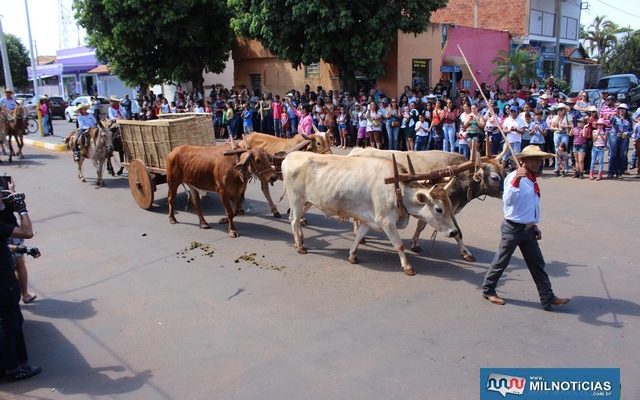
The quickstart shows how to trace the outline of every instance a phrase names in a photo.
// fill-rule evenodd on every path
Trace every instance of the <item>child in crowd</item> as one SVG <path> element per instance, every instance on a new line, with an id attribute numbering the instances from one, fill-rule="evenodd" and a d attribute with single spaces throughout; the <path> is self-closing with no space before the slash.
<path id="1" fill-rule="evenodd" d="M 560 143 L 557 148 L 556 155 L 557 155 L 558 165 L 566 165 L 566 164 L 569 160 L 569 154 L 566 147 L 565 143 Z M 562 176 L 564 177 L 566 176 L 566 172 L 563 168 L 562 172 Z"/>
<path id="2" fill-rule="evenodd" d="M 289 116 L 287 110 L 283 107 L 280 118 L 281 124 L 282 137 L 290 138 L 291 128 Z"/>
<path id="3" fill-rule="evenodd" d="M 411 125 L 412 119 L 411 121 L 411 116 L 409 107 L 405 105 L 403 112 L 402 116 L 403 116 L 401 124 L 401 131 L 404 137 L 407 150 L 411 150 L 414 149 L 415 141 L 415 129 Z"/>
<path id="4" fill-rule="evenodd" d="M 460 133 L 459 131 L 457 135 L 458 143 L 458 148 L 459 154 L 462 154 L 468 161 L 470 158 L 470 150 L 466 131 L 464 131 L 461 126 L 461 128 Z"/>
<path id="5" fill-rule="evenodd" d="M 416 122 L 414 126 L 416 136 L 415 151 L 422 151 L 427 150 L 428 143 L 429 137 L 429 123 L 425 119 L 425 114 L 421 113 L 418 118 L 418 122 Z"/>
<path id="6" fill-rule="evenodd" d="M 337 116 L 336 121 L 338 126 L 340 137 L 340 146 L 342 149 L 346 149 L 347 139 L 347 115 L 344 107 L 340 107 L 339 113 Z"/>
<path id="7" fill-rule="evenodd" d="M 253 132 L 253 121 L 252 123 L 253 113 L 249 104 L 248 102 L 244 104 L 244 109 L 242 113 L 243 127 L 243 131 L 245 134 L 249 134 Z"/>
<path id="8" fill-rule="evenodd" d="M 364 148 L 366 145 L 369 138 L 367 131 L 367 122 L 366 111 L 363 109 L 358 112 L 357 118 L 359 122 L 358 129 L 356 146 Z"/>
<path id="9" fill-rule="evenodd" d="M 607 142 L 607 132 L 605 129 L 606 122 L 603 118 L 599 118 L 596 124 L 596 129 L 592 132 L 593 140 L 593 145 L 591 157 L 590 174 L 590 180 L 601 180 L 603 175 L 604 167 L 604 155 Z M 596 163 L 599 163 L 599 172 L 596 179 L 594 175 Z"/>
<path id="10" fill-rule="evenodd" d="M 587 140 L 585 134 L 585 118 L 582 117 L 577 120 L 577 126 L 573 128 L 570 132 L 570 136 L 573 136 L 573 151 L 575 159 L 575 170 L 574 178 L 578 178 L 582 179 L 584 176 L 584 159 L 587 147 Z"/>

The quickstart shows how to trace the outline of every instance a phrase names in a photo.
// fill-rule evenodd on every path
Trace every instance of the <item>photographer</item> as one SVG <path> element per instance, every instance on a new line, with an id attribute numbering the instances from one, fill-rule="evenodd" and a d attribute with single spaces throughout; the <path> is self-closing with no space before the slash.
<path id="1" fill-rule="evenodd" d="M 0 346 L 1 362 L 6 377 L 12 381 L 29 378 L 41 372 L 40 367 L 32 367 L 27 364 L 28 359 L 25 340 L 22 328 L 23 317 L 19 305 L 21 295 L 18 281 L 16 277 L 14 260 L 7 242 L 10 238 L 27 239 L 33 237 L 32 225 L 26 207 L 23 195 L 3 190 L 0 205 L 0 212 L 8 209 L 12 212 L 18 212 L 20 220 L 20 226 L 15 226 L 0 220 Z M 23 247 L 15 248 L 21 251 Z"/>

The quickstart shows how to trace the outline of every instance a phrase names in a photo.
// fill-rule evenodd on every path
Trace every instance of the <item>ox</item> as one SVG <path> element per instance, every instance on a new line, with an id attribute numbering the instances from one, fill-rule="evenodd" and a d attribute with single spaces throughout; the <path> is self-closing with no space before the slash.
<path id="1" fill-rule="evenodd" d="M 267 182 L 276 180 L 276 175 L 271 166 L 269 158 L 266 152 L 260 149 L 250 149 L 239 155 L 238 159 L 223 154 L 224 150 L 229 150 L 230 146 L 210 146 L 206 147 L 183 145 L 175 148 L 167 157 L 166 161 L 167 173 L 169 212 L 169 219 L 172 224 L 177 223 L 174 213 L 174 202 L 179 185 L 184 183 L 189 186 L 194 207 L 199 219 L 200 227 L 204 229 L 209 227 L 202 214 L 200 207 L 200 200 L 199 191 L 216 192 L 220 197 L 225 210 L 226 218 L 221 218 L 220 223 L 228 223 L 228 237 L 238 237 L 234 224 L 233 219 L 240 211 L 247 184 L 252 175 L 256 174 L 260 179 Z"/>
<path id="2" fill-rule="evenodd" d="M 352 263 L 358 263 L 356 252 L 361 240 L 370 229 L 385 232 L 399 255 L 404 273 L 410 276 L 416 274 L 407 259 L 398 230 L 406 227 L 410 215 L 429 222 L 435 229 L 445 232 L 449 236 L 456 236 L 458 231 L 452 218 L 451 204 L 444 189 L 436 185 L 430 187 L 415 182 L 399 183 L 400 201 L 393 186 L 385 183 L 383 179 L 394 175 L 393 162 L 377 158 L 351 157 L 315 154 L 308 152 L 293 152 L 286 157 L 282 164 L 282 169 L 285 191 L 288 197 L 291 211 L 290 218 L 297 253 L 304 254 L 308 251 L 303 245 L 303 234 L 301 226 L 301 219 L 307 209 L 313 205 L 329 216 L 336 216 L 341 219 L 352 218 L 359 221 L 359 225 L 354 242 L 349 252 L 348 260 Z"/>
<path id="3" fill-rule="evenodd" d="M 447 193 L 451 201 L 455 224 L 458 226 L 455 216 L 472 200 L 485 195 L 496 198 L 501 198 L 503 189 L 503 181 L 505 177 L 505 173 L 500 161 L 504 152 L 494 158 L 488 157 L 481 157 L 479 168 L 474 172 L 465 172 L 456 176 L 455 183 L 449 186 Z M 460 154 L 438 151 L 404 152 L 379 150 L 371 148 L 365 149 L 353 149 L 349 155 L 354 156 L 376 157 L 390 160 L 393 153 L 400 163 L 406 158 L 398 155 L 408 154 L 417 171 L 424 172 L 461 164 L 467 160 Z M 475 258 L 462 242 L 462 233 L 458 227 L 458 234 L 454 236 L 459 248 L 460 253 L 465 261 L 475 262 Z M 418 224 L 412 240 L 411 250 L 418 253 L 422 250 L 418 244 L 420 235 L 427 225 L 424 221 L 418 219 Z"/>
<path id="4" fill-rule="evenodd" d="M 307 139 L 311 141 L 307 147 L 307 151 L 322 154 L 332 153 L 330 147 L 325 137 L 314 134 L 308 135 L 297 134 L 291 139 L 280 138 L 265 134 L 256 132 L 245 136 L 244 144 L 242 141 L 239 146 L 246 146 L 250 148 L 260 148 L 267 152 L 270 158 L 279 153 L 288 153 L 298 145 Z M 280 218 L 281 216 L 271 197 L 269 189 L 268 183 L 261 179 L 261 189 L 275 218 Z"/>

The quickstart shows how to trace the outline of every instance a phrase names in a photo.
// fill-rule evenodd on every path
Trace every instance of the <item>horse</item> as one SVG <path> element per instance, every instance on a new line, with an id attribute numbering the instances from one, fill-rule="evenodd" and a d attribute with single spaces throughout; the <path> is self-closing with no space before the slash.
<path id="1" fill-rule="evenodd" d="M 18 105 L 11 114 L 9 114 L 8 120 L 6 126 L 6 130 L 8 138 L 9 152 L 9 162 L 11 162 L 14 155 L 20 157 L 18 158 L 23 159 L 22 149 L 24 145 L 23 137 L 27 127 L 28 121 L 27 112 L 23 105 Z M 18 152 L 15 154 L 12 144 L 12 139 L 14 136 L 18 147 Z"/>
<path id="2" fill-rule="evenodd" d="M 112 120 L 108 119 L 103 119 L 101 122 L 102 126 L 111 131 L 112 135 L 113 151 L 117 152 L 119 156 L 120 166 L 119 170 L 117 171 L 117 175 L 122 175 L 124 167 L 121 165 L 124 161 L 124 150 L 121 133 L 118 123 Z M 109 154 L 107 161 L 107 170 L 111 176 L 115 176 L 116 174 L 111 160 L 113 155 L 114 154 Z"/>
<path id="3" fill-rule="evenodd" d="M 90 128 L 85 134 L 85 138 L 79 143 L 80 153 L 79 159 L 75 162 L 77 167 L 78 177 L 82 182 L 87 182 L 82 171 L 82 166 L 85 159 L 91 159 L 97 171 L 97 180 L 96 184 L 99 186 L 104 186 L 104 181 L 102 177 L 104 165 L 113 151 L 112 135 L 110 130 L 102 127 Z M 73 149 L 76 141 L 76 132 L 74 131 L 64 140 L 69 149 Z"/>

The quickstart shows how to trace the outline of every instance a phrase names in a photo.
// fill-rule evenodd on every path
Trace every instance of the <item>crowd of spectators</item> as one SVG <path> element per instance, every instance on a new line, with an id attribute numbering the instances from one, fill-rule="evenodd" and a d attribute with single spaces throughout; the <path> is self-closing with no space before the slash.
<path id="1" fill-rule="evenodd" d="M 576 98 L 564 98 L 551 79 L 544 88 L 524 86 L 507 92 L 494 85 L 483 84 L 472 92 L 465 89 L 453 93 L 444 81 L 431 88 L 412 88 L 408 86 L 396 97 L 388 97 L 374 86 L 368 90 L 362 88 L 357 92 L 326 90 L 319 86 L 314 91 L 307 84 L 302 92 L 292 89 L 283 95 L 268 93 L 258 94 L 246 89 L 234 90 L 214 86 L 207 96 L 197 91 L 186 93 L 178 86 L 173 101 L 152 92 L 142 98 L 141 114 L 143 119 L 154 119 L 157 114 L 182 112 L 211 113 L 216 137 L 241 139 L 242 134 L 260 132 L 286 138 L 299 133 L 311 134 L 317 131 L 325 135 L 332 145 L 344 148 L 355 146 L 397 150 L 440 150 L 459 153 L 468 158 L 473 145 L 482 153 L 500 154 L 505 145 L 500 127 L 515 154 L 530 144 L 537 144 L 542 150 L 556 154 L 555 160 L 548 161 L 545 167 L 553 168 L 555 175 L 582 177 L 588 175 L 593 179 L 603 179 L 605 152 L 608 156 L 607 178 L 622 177 L 628 169 L 637 167 L 636 151 L 628 162 L 629 143 L 638 146 L 640 111 L 633 118 L 628 106 L 605 93 L 592 104 L 584 91 Z M 504 167 L 509 167 L 509 155 L 508 151 L 503 158 Z"/>

